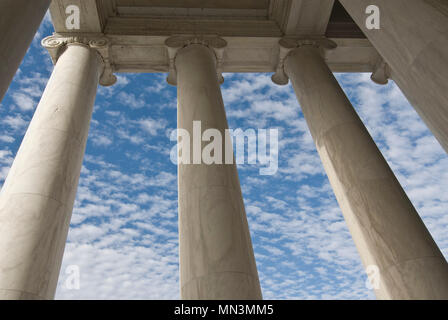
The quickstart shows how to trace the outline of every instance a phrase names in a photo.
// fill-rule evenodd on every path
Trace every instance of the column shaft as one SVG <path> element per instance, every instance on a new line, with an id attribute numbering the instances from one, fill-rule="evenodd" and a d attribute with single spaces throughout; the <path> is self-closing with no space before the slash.
<path id="1" fill-rule="evenodd" d="M 75 43 L 69 45 L 58 61 L 31 122 L 0 194 L 0 299 L 50 299 L 54 297 L 56 287 L 83 158 L 101 67 L 101 58 L 95 51 L 84 45 Z"/>
<path id="2" fill-rule="evenodd" d="M 182 299 L 261 299 L 261 292 L 237 171 L 235 164 L 178 164 L 179 184 L 179 211 L 181 294 Z M 187 130 L 193 138 L 193 121 L 201 121 L 202 131 L 211 128 L 219 130 L 224 138 L 224 130 L 228 128 L 220 87 L 218 81 L 213 51 L 204 45 L 194 44 L 179 50 L 176 57 L 178 92 L 178 127 Z M 194 155 L 191 147 L 190 155 Z"/>
<path id="3" fill-rule="evenodd" d="M 49 6 L 51 0 L 2 0 L 0 3 L 0 102 L 1 102 L 20 64 L 23 59 L 38 28 Z"/>
<path id="4" fill-rule="evenodd" d="M 341 0 L 342 4 L 391 68 L 393 73 L 393 79 L 446 151 L 448 152 L 448 16 L 448 2 L 439 0 Z M 377 5 L 380 10 L 380 29 L 367 30 L 366 25 L 367 14 L 365 12 L 368 5 Z"/>
<path id="5" fill-rule="evenodd" d="M 374 265 L 380 269 L 380 286 L 376 293 L 377 297 L 383 299 L 448 299 L 448 265 L 424 224 L 346 96 L 316 48 L 312 46 L 303 46 L 293 50 L 286 60 L 286 72 L 290 78 L 325 169 L 360 255 L 365 266 Z"/>

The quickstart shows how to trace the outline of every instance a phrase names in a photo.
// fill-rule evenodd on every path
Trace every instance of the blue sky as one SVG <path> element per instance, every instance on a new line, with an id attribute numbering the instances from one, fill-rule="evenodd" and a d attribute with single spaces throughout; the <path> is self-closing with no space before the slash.
<path id="1" fill-rule="evenodd" d="M 166 84 L 166 74 L 118 74 L 118 82 L 114 87 L 99 88 L 61 272 L 56 299 L 179 299 L 177 219 L 177 167 L 171 163 L 169 153 L 174 144 L 169 138 L 172 130 L 176 128 L 176 88 Z M 222 90 L 230 128 L 279 129 L 279 170 L 274 176 L 260 176 L 258 165 L 239 165 L 239 173 L 264 299 L 374 299 L 374 295 L 365 285 L 366 277 L 357 252 L 327 179 L 291 86 L 278 86 L 272 83 L 269 74 L 226 74 Z M 448 193 L 448 157 L 392 81 L 388 86 L 379 86 L 370 81 L 368 74 L 337 74 L 338 79 L 439 246 L 447 257 L 448 251 Z M 0 107 L 0 183 L 4 181 L 53 67 L 48 54 L 40 45 L 40 40 L 53 32 L 48 14 Z M 81 273 L 80 290 L 69 290 L 65 285 L 68 265 L 78 265 Z"/>

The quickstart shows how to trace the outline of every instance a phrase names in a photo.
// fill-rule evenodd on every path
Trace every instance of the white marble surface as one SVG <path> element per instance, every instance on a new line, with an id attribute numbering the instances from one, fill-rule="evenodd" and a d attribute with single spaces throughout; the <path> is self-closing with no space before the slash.
<path id="1" fill-rule="evenodd" d="M 392 77 L 438 140 L 444 149 L 448 152 L 448 13 L 448 1 L 441 0 L 340 0 L 343 5 L 360 27 L 380 54 L 392 69 Z M 366 17 L 365 8 L 369 5 L 377 5 L 380 9 L 380 30 L 367 30 L 365 23 Z"/>
<path id="2" fill-rule="evenodd" d="M 379 267 L 381 283 L 376 293 L 377 297 L 383 299 L 448 299 L 448 266 L 443 256 L 408 198 L 336 80 L 320 55 L 318 49 L 308 45 L 294 50 L 286 60 L 286 72 L 290 78 L 335 194 L 365 267 L 375 265 Z"/>
<path id="3" fill-rule="evenodd" d="M 99 56 L 95 51 L 83 45 L 71 44 L 59 59 L 44 92 L 0 194 L 0 299 L 52 299 L 55 291 L 79 178 L 101 67 Z"/>
<path id="4" fill-rule="evenodd" d="M 181 297 L 185 299 L 261 299 L 261 291 L 237 172 L 236 165 L 180 164 L 178 168 L 179 188 L 179 210 Z M 223 134 L 228 127 L 222 98 L 215 67 L 215 58 L 212 50 L 202 45 L 191 45 L 177 52 L 176 60 L 178 91 L 178 127 L 185 129 L 193 136 L 193 121 L 201 121 L 202 129 L 215 128 Z"/>
<path id="5" fill-rule="evenodd" d="M 0 3 L 0 28 L 1 32 L 0 37 L 0 103 L 10 84 L 16 72 L 26 53 L 37 30 L 49 6 L 51 0 L 2 0 Z"/>
<path id="6" fill-rule="evenodd" d="M 276 0 L 262 10 L 264 14 L 256 18 L 247 12 L 258 11 L 257 6 L 235 9 L 223 9 L 230 6 L 223 1 L 207 0 L 206 8 L 180 8 L 191 6 L 192 2 L 178 1 L 169 1 L 162 7 L 143 6 L 136 1 L 61 0 L 53 0 L 49 8 L 56 33 L 67 35 L 75 31 L 83 34 L 104 33 L 112 42 L 110 58 L 116 72 L 130 72 L 134 73 L 145 72 L 168 72 L 169 62 L 164 44 L 165 40 L 173 35 L 193 35 L 203 34 L 214 35 L 218 34 L 228 42 L 223 65 L 223 72 L 274 72 L 278 61 L 278 39 L 284 35 L 293 36 L 324 35 L 327 27 L 334 0 Z M 379 57 L 376 51 L 367 39 L 334 38 L 339 45 L 327 58 L 331 69 L 336 72 L 371 72 Z M 66 18 L 65 9 L 68 4 L 81 5 L 81 27 L 79 31 L 66 29 Z M 255 0 L 252 4 L 264 2 Z M 241 0 L 231 2 L 240 4 Z M 185 17 L 181 12 L 188 13 Z"/>

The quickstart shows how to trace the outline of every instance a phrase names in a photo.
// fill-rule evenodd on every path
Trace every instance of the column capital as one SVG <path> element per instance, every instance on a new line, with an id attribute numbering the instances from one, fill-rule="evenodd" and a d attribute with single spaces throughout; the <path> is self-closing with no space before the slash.
<path id="1" fill-rule="evenodd" d="M 279 57 L 277 66 L 276 71 L 271 78 L 274 83 L 280 85 L 285 85 L 289 83 L 289 79 L 284 69 L 285 62 L 290 53 L 296 49 L 305 46 L 311 46 L 319 49 L 330 50 L 336 48 L 336 43 L 324 37 L 302 37 L 300 38 L 283 38 L 279 40 Z"/>
<path id="2" fill-rule="evenodd" d="M 97 53 L 103 65 L 103 70 L 99 80 L 99 83 L 103 86 L 110 86 L 116 83 L 117 79 L 113 72 L 113 67 L 110 62 L 110 42 L 108 38 L 102 35 L 96 36 L 65 36 L 53 35 L 45 38 L 41 41 L 42 46 L 48 50 L 54 64 L 56 64 L 59 58 L 68 46 L 73 45 L 82 45 L 94 49 Z"/>
<path id="3" fill-rule="evenodd" d="M 371 80 L 375 83 L 381 85 L 385 85 L 387 84 L 389 79 L 391 79 L 391 69 L 389 65 L 385 62 L 383 58 L 380 58 L 375 65 L 373 69 L 373 71 L 371 75 Z"/>
<path id="4" fill-rule="evenodd" d="M 177 85 L 177 73 L 175 63 L 176 56 L 179 50 L 190 45 L 194 44 L 198 44 L 203 45 L 211 49 L 215 56 L 216 62 L 216 68 L 219 84 L 223 83 L 224 79 L 222 75 L 222 64 L 224 49 L 227 45 L 226 41 L 218 36 L 214 35 L 182 35 L 180 36 L 173 36 L 166 39 L 165 44 L 168 52 L 169 62 L 169 73 L 167 78 L 167 82 L 172 85 Z"/>

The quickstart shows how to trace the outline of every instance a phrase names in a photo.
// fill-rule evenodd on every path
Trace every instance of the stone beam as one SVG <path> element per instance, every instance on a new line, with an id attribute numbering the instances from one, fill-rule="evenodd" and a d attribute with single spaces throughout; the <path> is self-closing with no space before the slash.
<path id="1" fill-rule="evenodd" d="M 276 0 L 271 2 L 271 16 L 278 24 L 283 33 L 289 36 L 312 35 L 324 35 L 330 18 L 332 9 L 334 4 L 334 0 Z"/>
<path id="2" fill-rule="evenodd" d="M 169 58 L 164 42 L 168 38 L 175 35 L 187 36 L 200 34 L 210 36 L 218 35 L 226 40 L 228 44 L 222 62 L 223 72 L 274 72 L 278 62 L 279 52 L 278 41 L 285 36 L 324 36 L 335 0 L 275 0 L 260 2 L 250 0 L 237 2 L 210 1 L 205 3 L 176 0 L 165 2 L 161 1 L 91 0 L 52 0 L 51 13 L 57 36 L 64 37 L 106 37 L 110 42 L 110 63 L 114 72 L 168 72 Z M 337 48 L 324 57 L 333 72 L 372 72 L 380 59 L 379 55 L 367 39 L 332 38 L 337 44 Z M 79 5 L 81 13 L 81 30 L 67 30 L 65 24 L 67 16 L 65 9 L 68 4 Z"/>
<path id="3" fill-rule="evenodd" d="M 67 6 L 72 5 L 78 6 L 80 10 L 80 29 L 75 32 L 94 33 L 98 33 L 103 32 L 109 16 L 114 15 L 115 9 L 115 1 L 107 0 L 58 0 L 52 2 L 50 6 L 50 12 L 53 24 L 56 32 L 71 32 L 66 27 L 66 19 L 68 15 L 66 11 Z"/>
<path id="4" fill-rule="evenodd" d="M 145 73 L 158 73 L 169 72 L 169 57 L 165 45 L 166 36 L 152 36 L 112 35 L 108 34 L 106 38 L 110 41 L 109 62 L 114 72 Z M 228 45 L 223 56 L 222 67 L 222 72 L 274 72 L 278 64 L 279 54 L 278 37 L 222 37 L 227 41 Z M 327 52 L 325 58 L 332 72 L 373 72 L 380 57 L 367 39 L 338 39 L 331 39 L 337 44 L 337 48 Z M 64 38 L 76 36 L 72 33 L 61 33 L 54 36 Z M 103 33 L 97 34 L 82 34 L 78 37 L 93 36 L 104 37 Z"/>

